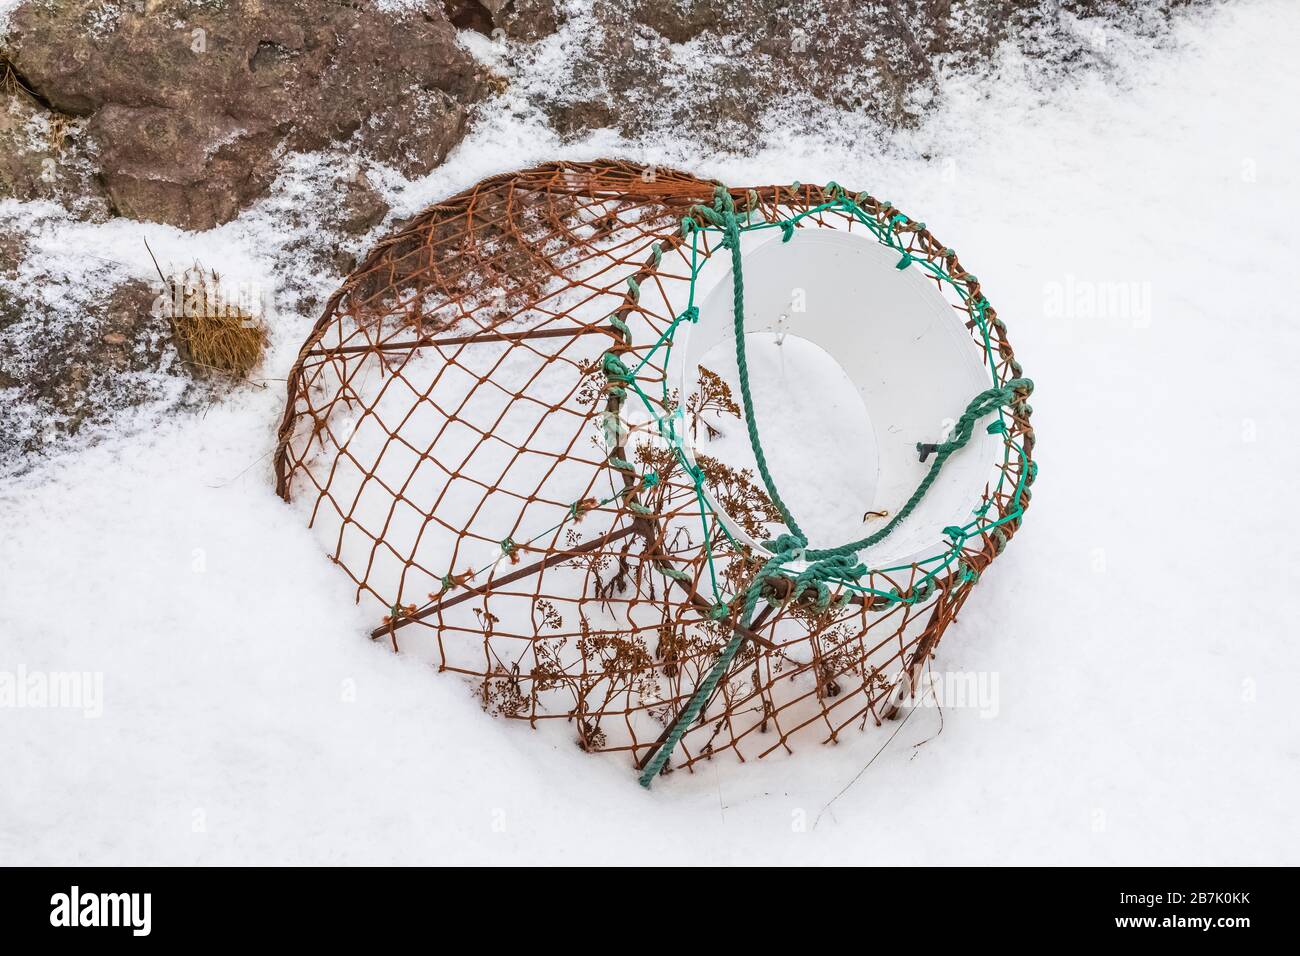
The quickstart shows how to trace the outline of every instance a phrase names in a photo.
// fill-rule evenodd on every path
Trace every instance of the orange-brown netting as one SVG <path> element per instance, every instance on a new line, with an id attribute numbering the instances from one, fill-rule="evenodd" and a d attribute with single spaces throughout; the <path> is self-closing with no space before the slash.
<path id="1" fill-rule="evenodd" d="M 894 715 L 981 573 L 1018 528 L 1033 477 L 1030 408 L 1022 399 L 1010 409 L 983 496 L 982 519 L 941 564 L 874 570 L 824 608 L 779 576 L 766 582 L 765 601 L 747 628 L 740 628 L 735 599 L 751 584 L 763 562 L 727 534 L 700 487 L 754 538 L 766 537 L 780 517 L 751 470 L 695 450 L 695 473 L 661 432 L 668 417 L 695 434 L 740 415 L 727 381 L 702 369 L 700 392 L 682 397 L 670 386 L 663 348 L 694 288 L 718 246 L 706 233 L 690 240 L 681 221 L 713 196 L 714 184 L 672 170 L 605 161 L 551 164 L 488 179 L 421 214 L 379 245 L 330 299 L 291 372 L 275 464 L 278 494 L 299 501 L 358 597 L 375 610 L 374 637 L 468 679 L 485 708 L 505 718 L 566 724 L 582 749 L 623 753 L 639 768 L 648 762 L 737 630 L 745 642 L 673 756 L 677 768 L 729 753 L 743 761 L 791 750 L 800 742 L 833 741 L 847 728 L 866 728 Z M 997 382 L 1020 376 L 1003 324 L 953 253 L 892 206 L 859 193 L 857 206 L 889 227 L 912 258 L 941 265 L 954 282 L 936 280 Z M 730 191 L 752 221 L 782 222 L 819 209 L 837 188 L 797 185 Z M 861 230 L 861 221 L 833 207 L 799 219 L 798 229 Z M 608 353 L 635 370 L 637 396 L 610 384 L 604 362 Z M 637 421 L 634 399 L 643 392 L 662 392 L 662 406 Z"/>

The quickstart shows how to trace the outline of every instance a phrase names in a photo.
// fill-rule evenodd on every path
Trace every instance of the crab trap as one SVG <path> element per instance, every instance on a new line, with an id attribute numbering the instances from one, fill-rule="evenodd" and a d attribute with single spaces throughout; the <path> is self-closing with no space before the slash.
<path id="1" fill-rule="evenodd" d="M 379 244 L 329 301 L 292 370 L 275 463 L 278 494 L 301 501 L 335 562 L 376 615 L 372 637 L 468 680 L 486 709 L 508 719 L 563 723 L 584 750 L 623 753 L 647 784 L 660 772 L 730 755 L 742 761 L 781 754 L 892 718 L 980 576 L 1020 526 L 1035 475 L 1029 382 L 1013 355 L 1004 325 L 956 254 L 889 202 L 833 184 L 727 188 L 679 172 L 618 162 L 555 163 L 491 178 L 429 209 Z"/>

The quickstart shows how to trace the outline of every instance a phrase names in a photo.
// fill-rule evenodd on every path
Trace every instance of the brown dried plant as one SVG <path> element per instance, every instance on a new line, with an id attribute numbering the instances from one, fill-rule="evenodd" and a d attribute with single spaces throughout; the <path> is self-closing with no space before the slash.
<path id="1" fill-rule="evenodd" d="M 706 479 L 708 486 L 723 509 L 740 524 L 747 534 L 756 539 L 768 538 L 766 523 L 780 523 L 783 519 L 767 494 L 755 484 L 753 470 L 734 468 L 718 460 L 697 452 L 696 460 Z"/>
<path id="2" fill-rule="evenodd" d="M 229 301 L 220 290 L 220 275 L 197 262 L 187 270 L 169 277 L 158 268 L 165 294 L 161 299 L 161 308 L 171 325 L 182 359 L 193 366 L 243 379 L 257 366 L 267 343 L 266 329 L 258 319 L 236 302 Z"/>
<path id="3" fill-rule="evenodd" d="M 699 370 L 699 389 L 687 400 L 686 411 L 691 419 L 692 437 L 698 440 L 698 429 L 700 424 L 704 425 L 707 437 L 711 440 L 720 436 L 722 431 L 703 417 L 705 412 L 731 415 L 739 419 L 741 415 L 741 409 L 735 401 L 729 385 L 719 375 L 700 365 Z"/>

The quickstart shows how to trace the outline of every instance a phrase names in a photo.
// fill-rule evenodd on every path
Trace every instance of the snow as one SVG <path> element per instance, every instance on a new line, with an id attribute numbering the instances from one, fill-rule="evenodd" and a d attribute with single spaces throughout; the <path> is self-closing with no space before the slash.
<path id="1" fill-rule="evenodd" d="M 850 123 L 820 139 L 778 135 L 753 156 L 697 156 L 689 142 L 625 145 L 609 132 L 567 146 L 539 129 L 525 102 L 509 93 L 444 167 L 416 184 L 382 178 L 401 215 L 510 164 L 615 153 L 688 167 L 731 183 L 834 180 L 887 197 L 929 224 L 978 273 L 1032 378 L 1041 474 L 1024 528 L 987 574 L 938 651 L 937 674 L 979 676 L 983 706 L 916 707 L 892 739 L 872 733 L 768 763 L 713 763 L 642 792 L 621 760 L 582 755 L 562 731 L 538 732 L 484 715 L 460 682 L 365 640 L 370 625 L 298 511 L 273 497 L 268 466 L 285 374 L 314 316 L 298 309 L 299 292 L 279 296 L 264 389 L 248 388 L 200 413 L 161 418 L 40 464 L 0 488 L 0 672 L 101 672 L 104 711 L 0 707 L 0 859 L 16 863 L 454 862 L 1297 863 L 1300 845 L 1291 817 L 1300 771 L 1300 736 L 1289 694 L 1300 671 L 1291 614 L 1299 575 L 1290 492 L 1300 459 L 1294 416 L 1297 331 L 1284 280 L 1293 259 L 1298 133 L 1279 108 L 1300 93 L 1290 54 L 1300 11 L 1286 0 L 1259 0 L 1181 15 L 1173 45 L 1106 41 L 1114 71 L 1048 89 L 1010 55 L 994 81 L 954 82 L 925 126 L 883 141 Z M 139 235 L 180 265 L 198 257 L 234 281 L 327 292 L 338 276 L 284 272 L 296 228 L 280 215 L 299 181 L 288 175 L 272 198 L 236 222 L 201 236 L 121 221 L 99 226 L 45 220 L 35 240 L 43 257 L 109 256 L 144 278 L 150 267 Z"/>

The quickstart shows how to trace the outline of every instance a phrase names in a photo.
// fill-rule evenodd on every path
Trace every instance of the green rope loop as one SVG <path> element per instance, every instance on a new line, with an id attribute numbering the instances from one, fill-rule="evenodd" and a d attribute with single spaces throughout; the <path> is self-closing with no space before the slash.
<path id="1" fill-rule="evenodd" d="M 724 186 L 716 186 L 714 207 L 700 206 L 694 207 L 705 219 L 724 229 L 724 244 L 730 249 L 733 284 L 733 322 L 741 395 L 748 435 L 760 476 L 771 499 L 789 530 L 806 543 L 807 539 L 782 499 L 769 470 L 758 432 L 749 380 L 744 327 L 744 288 L 738 223 L 729 191 Z"/>
<path id="2" fill-rule="evenodd" d="M 1019 377 L 977 395 L 958 418 L 946 441 L 927 447 L 935 456 L 928 471 L 908 500 L 881 529 L 857 541 L 826 549 L 807 549 L 808 540 L 779 493 L 767 463 L 756 420 L 749 379 L 744 330 L 744 291 L 740 246 L 740 225 L 729 190 L 718 184 L 712 206 L 696 205 L 683 223 L 684 234 L 696 227 L 696 218 L 722 231 L 721 246 L 730 251 L 733 282 L 732 312 L 739 382 L 745 422 L 759 475 L 788 532 L 764 544 L 772 554 L 744 592 L 739 626 L 644 769 L 639 782 L 647 787 L 666 764 L 681 738 L 696 720 L 740 648 L 755 609 L 770 578 L 776 574 L 792 580 L 786 600 L 798 599 L 811 590 L 818 611 L 829 607 L 833 584 L 853 584 L 870 572 L 856 554 L 889 536 L 914 510 L 936 480 L 946 460 L 970 441 L 976 422 L 1004 406 L 1021 403 L 1034 387 L 1031 380 Z M 931 597 L 936 584 L 928 576 L 909 590 L 909 603 L 918 603 Z M 961 527 L 944 528 L 957 549 L 966 535 Z M 916 258 L 897 243 L 901 256 L 897 269 L 906 269 Z M 809 563 L 792 577 L 783 569 L 797 559 Z M 908 219 L 899 212 L 889 219 L 889 234 Z M 999 528 L 992 535 L 997 551 L 1005 546 L 1006 536 Z M 793 233 L 793 220 L 779 223 L 785 242 Z M 839 200 L 844 192 L 833 182 L 826 188 Z M 703 484 L 703 474 L 691 469 L 697 488 Z M 886 596 L 892 601 L 905 600 L 895 589 Z M 981 318 L 987 302 L 981 296 L 977 309 Z M 894 208 L 887 200 L 881 207 L 882 213 Z M 968 289 L 976 285 L 975 277 L 967 277 Z"/>

